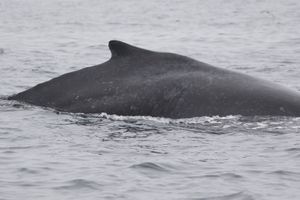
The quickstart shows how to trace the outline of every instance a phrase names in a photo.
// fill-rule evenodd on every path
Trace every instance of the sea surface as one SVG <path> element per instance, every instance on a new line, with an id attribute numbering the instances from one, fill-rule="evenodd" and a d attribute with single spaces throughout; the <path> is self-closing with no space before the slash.
<path id="1" fill-rule="evenodd" d="M 300 200 L 300 118 L 286 117 L 244 117 L 240 116 L 214 117 L 204 117 L 174 120 L 165 118 L 155 118 L 147 116 L 119 116 L 102 113 L 92 115 L 64 113 L 58 113 L 53 110 L 5 100 L 7 96 L 24 90 L 61 74 L 104 62 L 111 57 L 107 45 L 109 40 L 116 39 L 151 50 L 172 52 L 186 55 L 213 65 L 248 74 L 275 82 L 300 91 L 300 0 L 294 0 L 110 0 L 0 0 L 0 200 L 100 200 L 292 200 Z"/>

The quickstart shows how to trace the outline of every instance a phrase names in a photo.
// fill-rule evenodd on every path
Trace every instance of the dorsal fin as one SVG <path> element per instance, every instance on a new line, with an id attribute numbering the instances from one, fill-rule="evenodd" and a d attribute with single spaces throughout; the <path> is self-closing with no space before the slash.
<path id="1" fill-rule="evenodd" d="M 111 40 L 108 45 L 112 55 L 112 59 L 113 57 L 126 56 L 127 56 L 139 53 L 140 52 L 150 52 L 150 51 L 133 46 L 128 44 L 121 41 L 115 40 Z"/>

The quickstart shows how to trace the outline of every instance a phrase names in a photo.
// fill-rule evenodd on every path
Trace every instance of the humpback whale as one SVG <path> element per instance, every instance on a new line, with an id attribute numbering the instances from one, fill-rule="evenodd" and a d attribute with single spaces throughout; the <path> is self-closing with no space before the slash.
<path id="1" fill-rule="evenodd" d="M 54 108 L 59 111 L 81 113 L 103 113 L 134 116 L 148 116 L 174 118 L 186 118 L 204 116 L 217 116 L 236 115 L 253 116 L 257 115 L 274 116 L 300 116 L 300 93 L 271 82 L 233 71 L 216 67 L 185 56 L 172 53 L 150 51 L 120 41 L 112 40 L 108 45 L 111 52 L 111 58 L 104 63 L 65 74 L 35 86 L 27 90 L 9 97 L 10 100 L 16 100 L 39 106 Z"/>

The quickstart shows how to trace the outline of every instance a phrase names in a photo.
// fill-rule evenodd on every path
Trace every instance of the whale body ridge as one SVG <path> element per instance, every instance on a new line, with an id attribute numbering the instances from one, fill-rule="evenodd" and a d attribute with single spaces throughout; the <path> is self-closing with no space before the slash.
<path id="1" fill-rule="evenodd" d="M 244 74 L 216 67 L 185 56 L 172 53 L 158 52 L 148 50 L 133 46 L 117 40 L 111 40 L 108 45 L 112 55 L 108 61 L 101 64 L 67 73 L 35 86 L 27 90 L 11 96 L 7 99 L 21 101 L 35 105 L 53 108 L 59 111 L 86 113 L 103 113 L 122 115 L 133 115 L 176 118 L 186 118 L 202 116 L 214 116 L 239 115 L 250 116 L 259 115 L 282 116 L 300 116 L 300 93 L 276 84 Z"/>

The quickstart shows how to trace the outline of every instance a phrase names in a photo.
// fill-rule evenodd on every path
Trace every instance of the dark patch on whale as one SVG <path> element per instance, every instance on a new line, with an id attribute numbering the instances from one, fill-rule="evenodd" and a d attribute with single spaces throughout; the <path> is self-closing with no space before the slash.
<path id="1" fill-rule="evenodd" d="M 109 114 L 153 116 L 175 118 L 186 118 L 200 116 L 215 116 L 237 115 L 252 116 L 257 115 L 300 116 L 300 93 L 273 83 L 236 72 L 212 66 L 182 55 L 145 50 L 119 41 L 109 41 L 109 46 L 112 55 L 110 60 L 105 63 L 65 74 L 8 98 L 12 100 L 17 100 L 40 106 L 50 107 L 60 111 L 87 113 L 99 113 L 104 112 Z"/>

